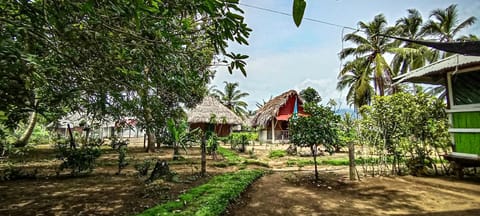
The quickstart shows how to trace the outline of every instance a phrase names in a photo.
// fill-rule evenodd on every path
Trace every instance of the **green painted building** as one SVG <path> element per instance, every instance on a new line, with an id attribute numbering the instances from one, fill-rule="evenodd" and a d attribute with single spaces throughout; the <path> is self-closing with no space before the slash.
<path id="1" fill-rule="evenodd" d="M 469 56 L 456 54 L 454 55 L 395 78 L 397 83 L 404 82 L 420 83 L 442 85 L 446 87 L 447 105 L 447 111 L 451 125 L 449 131 L 452 135 L 453 147 L 454 152 L 447 157 L 454 158 L 459 158 L 463 160 L 480 161 L 480 56 Z"/>

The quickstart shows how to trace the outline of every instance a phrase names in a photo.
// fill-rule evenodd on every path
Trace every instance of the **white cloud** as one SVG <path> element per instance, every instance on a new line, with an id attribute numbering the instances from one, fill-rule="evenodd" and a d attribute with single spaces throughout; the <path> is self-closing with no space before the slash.
<path id="1" fill-rule="evenodd" d="M 251 56 L 247 62 L 247 78 L 239 72 L 230 75 L 224 67 L 215 68 L 218 72 L 212 83 L 219 88 L 223 88 L 223 81 L 234 82 L 239 82 L 241 90 L 251 94 L 245 100 L 249 105 L 249 109 L 256 109 L 255 103 L 267 100 L 272 96 L 276 96 L 290 89 L 301 90 L 308 86 L 315 88 L 326 102 L 331 98 L 335 98 L 342 107 L 346 107 L 345 97 L 347 93 L 336 91 L 337 75 L 341 65 L 337 54 L 344 47 L 351 46 L 347 43 L 341 43 L 342 29 L 319 23 L 315 23 L 304 20 L 299 28 L 295 27 L 292 18 L 243 6 L 241 6 L 245 11 L 245 20 L 253 31 L 249 40 L 250 46 L 240 46 L 232 43 L 229 50 Z M 407 14 L 406 9 L 415 8 L 419 10 L 426 20 L 430 11 L 439 8 L 444 8 L 453 3 L 457 3 L 463 19 L 468 16 L 476 15 L 480 5 L 477 1 L 470 1 L 464 0 L 456 2 L 432 0 L 418 1 L 377 1 L 342 0 L 338 1 L 309 1 L 305 16 L 341 25 L 355 27 L 359 21 L 371 21 L 376 14 L 383 13 L 392 25 L 395 20 Z M 256 0 L 241 0 L 242 3 L 290 13 L 292 1 Z M 480 22 L 477 22 L 470 30 L 474 33 L 478 34 Z M 345 33 L 352 32 L 345 29 Z"/>
<path id="2" fill-rule="evenodd" d="M 249 104 L 249 109 L 255 109 L 255 103 L 263 100 L 267 100 L 272 96 L 276 96 L 291 89 L 299 91 L 309 86 L 314 87 L 325 100 L 331 98 L 338 99 L 341 93 L 336 90 L 336 81 L 340 63 L 337 56 L 331 54 L 339 51 L 323 48 L 310 49 L 297 50 L 286 53 L 272 53 L 258 56 L 252 55 L 247 63 L 247 77 L 243 77 L 238 71 L 230 75 L 225 68 L 218 68 L 217 75 L 212 83 L 221 89 L 223 86 L 223 81 L 234 82 L 239 82 L 241 90 L 251 94 L 245 99 Z"/>

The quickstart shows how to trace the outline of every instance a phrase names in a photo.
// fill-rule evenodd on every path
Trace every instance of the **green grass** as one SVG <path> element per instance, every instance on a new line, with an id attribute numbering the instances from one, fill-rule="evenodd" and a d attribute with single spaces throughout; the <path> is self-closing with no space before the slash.
<path id="1" fill-rule="evenodd" d="M 229 202 L 236 198 L 254 181 L 263 175 L 263 171 L 257 170 L 242 170 L 235 173 L 229 173 L 217 176 L 213 178 L 207 183 L 189 190 L 184 194 L 180 195 L 178 201 L 171 201 L 146 210 L 137 216 L 169 215 L 186 215 L 209 216 L 213 216 L 222 214 L 228 206 Z"/>
<path id="2" fill-rule="evenodd" d="M 273 150 L 269 152 L 269 156 L 267 157 L 272 158 L 278 158 L 283 157 L 287 155 L 287 152 L 284 150 Z"/>
<path id="3" fill-rule="evenodd" d="M 241 166 L 238 168 L 242 169 L 246 168 L 246 165 L 255 165 L 269 168 L 269 164 L 258 160 L 250 159 L 246 159 L 242 157 L 241 157 L 235 152 L 229 149 L 223 148 L 224 147 L 219 147 L 217 151 L 219 153 L 226 159 L 226 161 L 218 162 L 214 163 L 213 166 L 220 167 L 224 167 L 237 165 Z"/>
<path id="4" fill-rule="evenodd" d="M 226 159 L 228 164 L 233 165 L 235 165 L 244 161 L 245 160 L 236 153 L 228 149 L 221 147 L 219 147 L 217 151 L 219 153 Z"/>
<path id="5" fill-rule="evenodd" d="M 264 167 L 269 168 L 270 166 L 269 167 L 268 163 L 262 161 L 256 160 L 249 159 L 245 160 L 244 164 L 253 165 L 255 165 Z"/>

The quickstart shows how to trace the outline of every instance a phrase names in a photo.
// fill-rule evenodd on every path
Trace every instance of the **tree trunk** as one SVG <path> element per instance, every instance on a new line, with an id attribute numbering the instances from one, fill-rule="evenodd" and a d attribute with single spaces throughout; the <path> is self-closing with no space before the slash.
<path id="1" fill-rule="evenodd" d="M 179 147 L 178 143 L 174 142 L 173 148 L 174 150 L 173 155 L 173 159 L 171 160 L 178 160 L 180 155 L 179 151 Z"/>
<path id="2" fill-rule="evenodd" d="M 23 147 L 27 145 L 30 138 L 33 132 L 34 128 L 36 124 L 37 118 L 37 112 L 33 111 L 30 115 L 27 127 L 26 129 L 20 138 L 19 138 L 15 144 L 15 147 Z"/>
<path id="3" fill-rule="evenodd" d="M 147 148 L 146 152 L 151 153 L 151 152 L 155 152 L 155 143 L 154 134 L 148 129 L 146 130 L 147 138 Z"/>
<path id="4" fill-rule="evenodd" d="M 146 151 L 150 153 L 151 152 L 155 152 L 155 141 L 154 137 L 155 137 L 152 125 L 153 121 L 152 112 L 150 108 L 146 107 L 144 107 L 144 117 L 146 125 L 147 143 L 147 149 Z"/>
<path id="5" fill-rule="evenodd" d="M 351 141 L 348 145 L 349 157 L 349 176 L 351 181 L 356 180 L 355 171 L 356 170 L 355 165 L 354 147 L 354 143 L 352 142 Z"/>
<path id="6" fill-rule="evenodd" d="M 203 136 L 201 144 L 201 176 L 205 176 L 206 172 L 206 132 Z"/>
<path id="7" fill-rule="evenodd" d="M 315 181 L 318 181 L 319 179 L 317 165 L 317 159 L 316 161 L 317 153 L 317 146 L 315 145 L 314 144 L 311 148 L 312 154 L 314 158 L 315 172 Z"/>

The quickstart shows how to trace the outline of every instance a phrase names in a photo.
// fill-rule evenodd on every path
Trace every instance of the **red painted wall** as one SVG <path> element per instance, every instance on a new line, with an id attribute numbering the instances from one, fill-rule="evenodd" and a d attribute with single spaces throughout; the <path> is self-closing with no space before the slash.
<path id="1" fill-rule="evenodd" d="M 279 109 L 279 111 L 278 115 L 285 115 L 292 114 L 294 109 L 295 99 L 299 96 L 293 96 L 288 99 L 286 104 Z M 303 104 L 299 98 L 298 100 L 298 113 L 305 114 L 303 107 Z"/>

